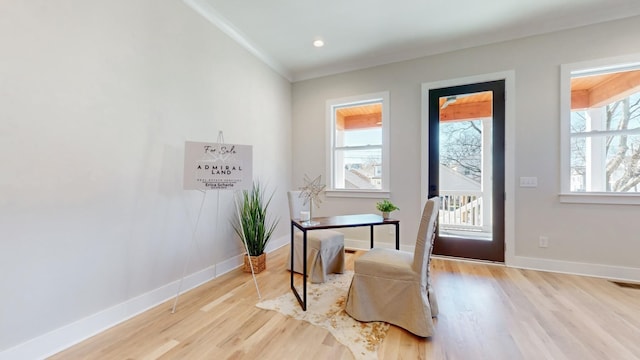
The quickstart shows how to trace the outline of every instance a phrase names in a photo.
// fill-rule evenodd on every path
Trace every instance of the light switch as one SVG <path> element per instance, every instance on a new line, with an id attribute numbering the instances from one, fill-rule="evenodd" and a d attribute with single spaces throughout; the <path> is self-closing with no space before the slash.
<path id="1" fill-rule="evenodd" d="M 537 177 L 520 177 L 520 187 L 537 187 Z"/>

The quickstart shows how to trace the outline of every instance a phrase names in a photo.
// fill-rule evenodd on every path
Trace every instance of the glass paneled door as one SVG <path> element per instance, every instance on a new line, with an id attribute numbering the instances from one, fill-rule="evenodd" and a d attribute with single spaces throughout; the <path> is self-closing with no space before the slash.
<path id="1" fill-rule="evenodd" d="M 429 90 L 429 197 L 439 196 L 441 200 L 436 241 L 434 245 L 434 254 L 504 262 L 504 175 L 505 81 L 501 80 Z"/>

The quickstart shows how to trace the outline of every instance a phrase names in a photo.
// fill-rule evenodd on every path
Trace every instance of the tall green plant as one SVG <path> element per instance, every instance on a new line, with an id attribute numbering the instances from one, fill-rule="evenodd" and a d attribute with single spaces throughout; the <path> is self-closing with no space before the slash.
<path id="1" fill-rule="evenodd" d="M 265 195 L 260 183 L 254 182 L 251 190 L 243 190 L 241 204 L 238 204 L 238 211 L 237 216 L 232 225 L 235 231 L 241 239 L 246 245 L 250 256 L 257 256 L 263 253 L 269 240 L 277 225 L 279 220 L 278 219 L 267 221 L 267 211 L 275 191 L 265 200 Z"/>

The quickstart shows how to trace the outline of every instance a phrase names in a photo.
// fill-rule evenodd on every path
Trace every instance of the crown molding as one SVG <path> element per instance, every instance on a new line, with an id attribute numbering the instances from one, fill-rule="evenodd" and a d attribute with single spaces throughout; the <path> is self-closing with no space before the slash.
<path id="1" fill-rule="evenodd" d="M 279 62 L 270 56 L 264 51 L 255 45 L 238 29 L 215 9 L 204 0 L 183 0 L 183 2 L 218 28 L 224 33 L 252 54 L 290 82 L 292 82 L 293 77 L 290 71 Z"/>

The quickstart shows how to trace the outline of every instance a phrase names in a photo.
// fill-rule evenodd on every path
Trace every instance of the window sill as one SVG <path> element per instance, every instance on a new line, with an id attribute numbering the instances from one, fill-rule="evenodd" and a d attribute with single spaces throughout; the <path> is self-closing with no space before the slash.
<path id="1" fill-rule="evenodd" d="M 588 193 L 563 193 L 559 194 L 560 202 L 563 203 L 596 204 L 634 205 L 640 205 L 640 194 L 623 194 L 615 193 L 593 192 Z"/>
<path id="2" fill-rule="evenodd" d="M 390 198 L 390 192 L 385 190 L 341 190 L 333 189 L 331 190 L 325 190 L 325 196 L 329 197 L 356 198 L 367 198 L 386 199 Z"/>

